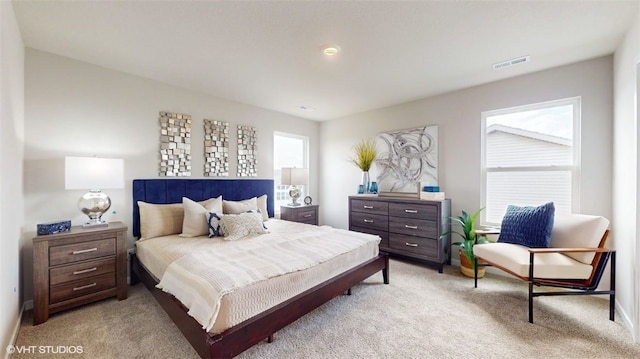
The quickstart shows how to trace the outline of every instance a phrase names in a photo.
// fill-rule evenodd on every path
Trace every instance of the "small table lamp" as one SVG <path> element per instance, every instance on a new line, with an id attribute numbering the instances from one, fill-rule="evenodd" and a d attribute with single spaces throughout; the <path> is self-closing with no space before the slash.
<path id="1" fill-rule="evenodd" d="M 101 219 L 102 215 L 107 212 L 111 205 L 111 199 L 100 189 L 119 189 L 124 188 L 124 159 L 114 159 L 90 157 L 65 157 L 65 189 L 70 190 L 78 190 L 76 189 L 90 190 L 79 199 L 78 206 L 81 211 L 89 217 L 89 221 L 83 224 L 83 227 L 97 227 L 106 226 L 109 224 Z"/>
<path id="2" fill-rule="evenodd" d="M 281 185 L 290 185 L 289 195 L 293 201 L 288 205 L 293 206 L 300 206 L 301 204 L 297 202 L 298 198 L 301 196 L 300 189 L 295 186 L 300 185 L 306 185 L 308 181 L 308 170 L 300 168 L 281 168 Z"/>

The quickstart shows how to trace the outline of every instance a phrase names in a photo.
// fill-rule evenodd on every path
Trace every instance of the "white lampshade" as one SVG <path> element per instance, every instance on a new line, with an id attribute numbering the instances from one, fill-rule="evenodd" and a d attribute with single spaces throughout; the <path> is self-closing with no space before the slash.
<path id="1" fill-rule="evenodd" d="M 69 190 L 80 189 L 86 190 L 91 189 L 119 189 L 124 188 L 124 159 L 99 158 L 93 157 L 65 157 L 65 189 Z"/>
<path id="2" fill-rule="evenodd" d="M 281 185 L 306 185 L 308 181 L 308 170 L 301 168 L 281 168 Z"/>

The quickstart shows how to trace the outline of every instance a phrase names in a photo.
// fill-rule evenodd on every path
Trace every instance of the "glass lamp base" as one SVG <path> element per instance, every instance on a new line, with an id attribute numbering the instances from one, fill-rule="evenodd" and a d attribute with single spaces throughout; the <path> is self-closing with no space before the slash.
<path id="1" fill-rule="evenodd" d="M 83 224 L 83 228 L 91 228 L 108 226 L 108 223 L 101 219 L 102 215 L 111 207 L 111 199 L 104 193 L 96 189 L 92 189 L 81 197 L 78 202 L 78 206 L 82 213 L 83 213 L 89 217 L 89 221 Z"/>
<path id="2" fill-rule="evenodd" d="M 299 199 L 301 195 L 300 190 L 294 185 L 292 185 L 289 191 L 289 195 L 291 198 L 292 202 L 287 205 L 292 206 L 299 206 L 302 205 L 298 202 L 296 201 Z"/>

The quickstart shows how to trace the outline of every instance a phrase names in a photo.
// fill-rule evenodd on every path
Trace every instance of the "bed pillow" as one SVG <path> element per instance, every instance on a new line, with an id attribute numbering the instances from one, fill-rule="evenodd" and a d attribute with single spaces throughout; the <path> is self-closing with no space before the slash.
<path id="1" fill-rule="evenodd" d="M 259 197 L 257 197 L 257 208 L 259 209 L 262 214 L 263 221 L 267 221 L 269 218 L 269 214 L 267 208 L 267 196 L 266 194 Z"/>
<path id="2" fill-rule="evenodd" d="M 554 220 L 555 208 L 553 202 L 550 202 L 537 207 L 522 207 L 509 205 L 502 221 L 498 242 L 518 244 L 532 248 L 545 248 L 549 247 Z"/>
<path id="3" fill-rule="evenodd" d="M 209 233 L 207 223 L 204 219 L 206 214 L 210 212 L 222 213 L 222 196 L 210 199 L 200 202 L 196 202 L 186 197 L 182 198 L 182 204 L 184 208 L 184 216 L 181 237 L 192 237 L 205 235 Z"/>
<path id="4" fill-rule="evenodd" d="M 140 231 L 141 235 L 140 240 L 181 233 L 182 232 L 184 212 L 182 203 L 168 204 L 154 204 L 138 201 L 139 212 L 140 216 Z"/>
<path id="5" fill-rule="evenodd" d="M 224 215 L 220 212 L 209 212 L 206 216 L 208 228 L 209 236 L 210 238 L 224 236 L 221 228 L 221 220 Z"/>
<path id="6" fill-rule="evenodd" d="M 223 200 L 223 214 L 236 214 L 245 213 L 251 210 L 257 210 L 258 206 L 257 197 L 252 198 L 240 201 L 233 201 Z"/>
<path id="7" fill-rule="evenodd" d="M 222 216 L 220 225 L 222 232 L 224 235 L 224 240 L 228 240 L 230 241 L 239 239 L 247 236 L 268 233 L 264 226 L 261 213 L 255 212 L 247 212 L 249 213 L 234 214 Z"/>

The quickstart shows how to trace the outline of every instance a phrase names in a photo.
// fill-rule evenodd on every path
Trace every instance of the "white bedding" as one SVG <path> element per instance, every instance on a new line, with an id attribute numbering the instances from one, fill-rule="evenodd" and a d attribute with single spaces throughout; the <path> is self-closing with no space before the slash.
<path id="1" fill-rule="evenodd" d="M 212 333 L 218 333 L 255 315 L 377 255 L 380 237 L 326 227 L 319 227 L 272 219 L 266 223 L 270 233 L 265 235 L 234 241 L 225 241 L 219 238 L 196 237 L 192 238 L 181 238 L 176 235 L 156 238 L 137 242 L 137 255 L 143 265 L 165 286 L 190 309 L 190 314 Z M 193 273 L 196 266 L 189 271 L 190 253 L 202 253 L 206 251 L 213 251 L 219 256 L 216 261 L 221 261 L 226 256 L 232 257 L 231 252 L 241 253 L 247 264 L 253 262 L 243 254 L 254 252 L 265 254 L 276 246 L 272 243 L 288 246 L 299 246 L 301 241 L 313 246 L 321 244 L 333 243 L 332 247 L 337 256 L 316 255 L 327 250 L 317 250 L 305 264 L 288 264 L 276 267 L 288 268 L 292 273 L 280 274 L 281 269 L 269 268 L 266 274 L 255 275 L 255 268 L 249 270 L 250 276 L 240 280 L 229 287 L 213 290 L 222 292 L 219 297 L 211 294 L 211 283 Z M 272 257 L 278 255 L 270 252 L 267 257 Z M 184 283 L 197 283 L 186 287 Z M 272 277 L 269 281 L 262 277 Z M 240 282 L 243 286 L 235 287 Z"/>

